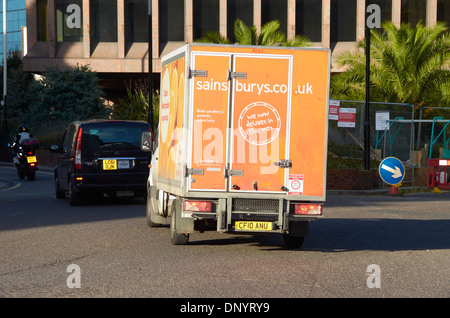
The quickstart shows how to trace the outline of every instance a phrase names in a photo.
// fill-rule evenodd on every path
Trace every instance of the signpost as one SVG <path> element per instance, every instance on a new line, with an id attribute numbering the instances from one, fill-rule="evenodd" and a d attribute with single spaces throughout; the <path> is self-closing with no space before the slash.
<path id="1" fill-rule="evenodd" d="M 403 163 L 398 159 L 394 157 L 386 157 L 380 164 L 379 169 L 379 173 L 382 180 L 386 183 L 391 185 L 390 194 L 398 194 L 398 186 L 404 178 L 405 173 L 405 169 Z"/>

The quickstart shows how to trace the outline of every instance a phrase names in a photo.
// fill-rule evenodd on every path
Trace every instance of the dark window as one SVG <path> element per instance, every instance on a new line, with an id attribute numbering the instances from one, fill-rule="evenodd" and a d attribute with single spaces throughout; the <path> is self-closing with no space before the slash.
<path id="1" fill-rule="evenodd" d="M 117 35 L 118 31 L 117 24 L 117 1 L 103 0 L 91 0 L 90 14 L 91 32 L 92 42 L 117 42 Z"/>
<path id="2" fill-rule="evenodd" d="M 250 27 L 253 26 L 253 0 L 227 0 L 227 37 L 233 42 L 235 42 L 234 27 L 234 21 L 238 18 L 244 22 L 244 24 Z"/>
<path id="3" fill-rule="evenodd" d="M 330 38 L 331 42 L 348 41 L 356 41 L 356 0 L 331 0 L 331 7 Z"/>
<path id="4" fill-rule="evenodd" d="M 313 42 L 321 42 L 322 15 L 322 1 L 312 0 L 296 0 L 296 35 L 303 35 L 309 38 Z"/>
<path id="5" fill-rule="evenodd" d="M 83 34 L 82 13 L 82 0 L 57 0 L 56 5 L 56 22 L 57 42 L 81 42 Z"/>
<path id="6" fill-rule="evenodd" d="M 82 149 L 83 154 L 92 155 L 98 155 L 106 153 L 111 153 L 112 151 L 125 150 L 140 150 L 141 136 L 144 131 L 148 131 L 147 127 L 140 125 L 108 125 L 88 126 L 84 125 L 82 133 L 83 134 Z"/>
<path id="7" fill-rule="evenodd" d="M 148 42 L 148 0 L 126 0 L 125 5 L 125 35 L 127 43 L 136 42 Z"/>
<path id="8" fill-rule="evenodd" d="M 74 137 L 75 131 L 75 127 L 76 126 L 72 125 L 66 130 L 63 141 L 63 150 L 65 151 L 73 148 Z"/>
<path id="9" fill-rule="evenodd" d="M 261 0 L 261 24 L 263 25 L 268 22 L 274 20 L 278 20 L 280 24 L 279 30 L 285 34 L 287 33 L 287 0 Z"/>
<path id="10" fill-rule="evenodd" d="M 36 9 L 37 17 L 37 40 L 40 41 L 47 41 L 48 39 L 48 4 L 47 0 L 37 0 L 37 11 Z"/>
<path id="11" fill-rule="evenodd" d="M 402 0 L 401 7 L 401 23 L 410 23 L 414 27 L 420 20 L 425 26 L 426 22 L 426 0 Z"/>
<path id="12" fill-rule="evenodd" d="M 379 6 L 381 10 L 381 23 L 382 23 L 387 20 L 392 21 L 392 0 L 371 0 L 371 3 Z"/>
<path id="13" fill-rule="evenodd" d="M 184 41 L 185 38 L 184 33 L 184 17 L 185 13 L 184 6 L 184 0 L 161 0 L 160 3 L 159 8 L 160 26 L 159 30 L 160 36 L 160 42 L 164 43 L 170 41 Z"/>
<path id="14" fill-rule="evenodd" d="M 194 40 L 201 38 L 205 36 L 207 31 L 219 31 L 219 0 L 194 0 L 193 3 L 193 36 Z"/>
<path id="15" fill-rule="evenodd" d="M 450 2 L 447 0 L 438 0 L 437 7 L 437 20 L 439 21 L 446 22 L 448 27 L 449 25 L 450 27 Z"/>

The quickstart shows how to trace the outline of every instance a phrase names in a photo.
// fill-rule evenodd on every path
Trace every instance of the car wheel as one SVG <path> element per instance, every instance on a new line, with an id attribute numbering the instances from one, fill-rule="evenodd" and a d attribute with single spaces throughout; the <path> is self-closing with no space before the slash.
<path id="1" fill-rule="evenodd" d="M 73 206 L 81 204 L 81 201 L 82 197 L 80 193 L 76 191 L 75 187 L 72 181 L 69 181 L 69 204 Z"/>
<path id="2" fill-rule="evenodd" d="M 65 191 L 62 191 L 60 188 L 59 179 L 56 175 L 55 178 L 55 191 L 56 197 L 57 199 L 61 199 L 65 198 Z"/>

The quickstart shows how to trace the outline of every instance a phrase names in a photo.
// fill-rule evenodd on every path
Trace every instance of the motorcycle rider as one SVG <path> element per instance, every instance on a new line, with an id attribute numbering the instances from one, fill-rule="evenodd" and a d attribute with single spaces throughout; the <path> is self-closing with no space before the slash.
<path id="1" fill-rule="evenodd" d="M 13 144 L 11 147 L 13 156 L 13 162 L 16 164 L 20 164 L 20 163 L 16 155 L 23 140 L 33 138 L 33 135 L 29 133 L 28 128 L 26 124 L 22 123 L 19 127 L 19 131 L 17 135 L 15 136 Z"/>

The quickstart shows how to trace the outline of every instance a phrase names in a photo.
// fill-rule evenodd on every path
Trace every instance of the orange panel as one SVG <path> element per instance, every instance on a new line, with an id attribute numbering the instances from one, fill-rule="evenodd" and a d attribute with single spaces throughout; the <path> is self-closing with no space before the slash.
<path id="1" fill-rule="evenodd" d="M 269 191 L 280 191 L 285 184 L 285 169 L 278 168 L 274 163 L 286 158 L 286 123 L 288 106 L 290 58 L 263 57 L 259 56 L 253 57 L 237 56 L 235 60 L 235 71 L 246 73 L 246 79 L 235 79 L 233 85 L 233 143 L 232 170 L 242 170 L 244 176 L 233 176 L 231 182 L 232 190 Z"/>
<path id="2" fill-rule="evenodd" d="M 292 160 L 292 167 L 289 171 L 290 175 L 304 175 L 303 184 L 303 195 L 318 196 L 324 196 L 324 184 L 326 176 L 326 152 L 327 133 L 328 103 L 327 99 L 328 85 L 328 58 L 329 56 L 327 51 L 313 51 L 299 50 L 293 51 L 294 55 L 293 89 L 291 119 L 290 159 Z"/>
<path id="3" fill-rule="evenodd" d="M 159 150 L 158 173 L 161 177 L 174 180 L 181 181 L 183 176 L 182 172 L 183 132 L 184 93 L 185 89 L 185 58 L 183 57 L 162 67 L 161 99 L 160 106 L 160 120 L 159 127 L 160 131 L 159 138 Z"/>
<path id="4" fill-rule="evenodd" d="M 226 190 L 226 180 L 224 177 L 224 171 L 226 164 L 226 141 L 228 122 L 229 96 L 229 91 L 228 70 L 230 66 L 230 56 L 222 56 L 195 55 L 195 59 L 193 67 L 196 70 L 207 70 L 207 77 L 194 77 L 193 90 L 193 107 L 192 111 L 193 121 L 192 160 L 191 167 L 195 169 L 203 169 L 203 175 L 192 175 L 190 182 L 190 189 Z"/>

